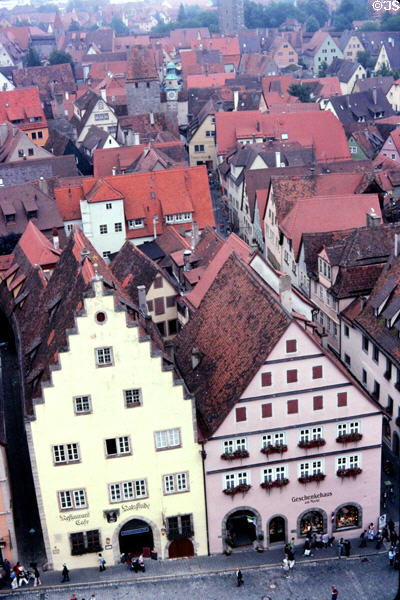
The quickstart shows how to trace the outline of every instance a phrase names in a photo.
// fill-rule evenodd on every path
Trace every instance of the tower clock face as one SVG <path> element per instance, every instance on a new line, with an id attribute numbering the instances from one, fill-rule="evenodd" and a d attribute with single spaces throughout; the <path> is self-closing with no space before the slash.
<path id="1" fill-rule="evenodd" d="M 167 99 L 170 100 L 176 100 L 177 96 L 177 95 L 176 91 L 171 90 L 167 92 Z"/>

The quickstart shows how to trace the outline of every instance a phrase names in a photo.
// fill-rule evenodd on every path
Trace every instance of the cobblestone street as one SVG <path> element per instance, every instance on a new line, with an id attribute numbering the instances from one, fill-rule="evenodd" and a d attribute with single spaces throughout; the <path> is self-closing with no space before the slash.
<path id="1" fill-rule="evenodd" d="M 96 600 L 122 600 L 136 598 L 143 600 L 163 599 L 168 600 L 231 600 L 241 597 L 251 600 L 330 600 L 330 588 L 333 583 L 339 588 L 340 600 L 393 600 L 397 592 L 398 573 L 389 567 L 386 553 L 365 558 L 303 562 L 297 564 L 293 573 L 288 578 L 280 567 L 243 568 L 244 582 L 243 588 L 237 588 L 234 572 L 169 576 L 169 578 L 152 578 L 148 581 L 140 575 L 132 575 L 131 579 L 119 582 L 110 580 L 100 582 L 100 574 L 96 583 L 69 584 L 62 589 L 51 589 L 29 590 L 1 593 L 2 598 L 20 598 L 24 600 L 70 600 L 72 593 L 76 594 L 78 600 L 89 600 L 92 593 L 96 593 Z M 93 579 L 94 571 L 90 571 Z"/>

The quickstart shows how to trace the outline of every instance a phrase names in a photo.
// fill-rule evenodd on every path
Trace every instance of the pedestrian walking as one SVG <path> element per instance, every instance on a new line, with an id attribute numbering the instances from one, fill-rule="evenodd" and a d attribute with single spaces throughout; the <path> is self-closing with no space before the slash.
<path id="1" fill-rule="evenodd" d="M 343 538 L 339 538 L 341 539 L 338 541 L 337 551 L 337 555 L 339 559 L 340 559 L 343 554 L 344 550 L 344 542 Z"/>
<path id="2" fill-rule="evenodd" d="M 296 538 L 292 537 L 289 544 L 292 550 L 294 550 L 295 543 L 295 539 Z"/>
<path id="3" fill-rule="evenodd" d="M 394 531 L 395 525 L 392 519 L 390 519 L 387 524 L 389 531 L 390 532 Z"/>
<path id="4" fill-rule="evenodd" d="M 374 524 L 371 522 L 368 529 L 368 540 L 373 541 L 375 537 L 375 531 Z"/>
<path id="5" fill-rule="evenodd" d="M 291 548 L 287 556 L 287 557 L 289 568 L 289 570 L 292 570 L 294 568 L 295 562 L 295 558 L 294 553 L 292 549 Z"/>
<path id="6" fill-rule="evenodd" d="M 322 540 L 324 548 L 326 549 L 328 548 L 329 540 L 329 535 L 330 534 L 326 533 L 322 535 Z"/>
<path id="7" fill-rule="evenodd" d="M 99 567 L 99 571 L 102 572 L 106 570 L 105 563 L 106 565 L 106 562 L 104 558 L 101 553 L 98 556 Z"/>
<path id="8" fill-rule="evenodd" d="M 331 590 L 331 600 L 337 600 L 339 592 L 338 591 L 335 585 L 332 585 Z"/>
<path id="9" fill-rule="evenodd" d="M 396 544 L 398 537 L 396 532 L 394 528 L 390 533 L 390 542 L 392 545 L 396 545 Z"/>
<path id="10" fill-rule="evenodd" d="M 397 548 L 395 551 L 394 563 L 393 565 L 395 570 L 400 570 L 400 554 Z"/>
<path id="11" fill-rule="evenodd" d="M 33 574 L 34 572 L 34 587 L 41 585 L 40 574 L 36 565 L 34 568 Z"/>
<path id="12" fill-rule="evenodd" d="M 3 563 L 3 567 L 5 572 L 5 576 L 8 580 L 10 577 L 11 569 L 11 565 L 8 559 L 4 559 Z"/>
<path id="13" fill-rule="evenodd" d="M 310 539 L 306 539 L 305 543 L 304 544 L 304 555 L 307 556 L 311 556 L 311 543 Z"/>
<path id="14" fill-rule="evenodd" d="M 243 577 L 242 573 L 240 569 L 239 569 L 236 571 L 237 585 L 239 587 L 244 583 L 243 581 Z"/>
<path id="15" fill-rule="evenodd" d="M 96 598 L 95 594 L 92 594 L 90 598 L 90 600 L 96 600 Z"/>
<path id="16" fill-rule="evenodd" d="M 391 546 L 388 553 L 389 563 L 392 568 L 394 564 L 395 552 L 394 548 L 395 547 Z"/>
<path id="17" fill-rule="evenodd" d="M 18 580 L 18 587 L 22 587 L 22 584 L 28 585 L 28 575 L 23 566 L 21 565 L 17 576 Z"/>
<path id="18" fill-rule="evenodd" d="M 69 575 L 69 571 L 65 563 L 63 564 L 62 577 L 61 583 L 68 582 L 70 581 Z"/>
<path id="19" fill-rule="evenodd" d="M 282 568 L 284 569 L 285 573 L 285 577 L 287 577 L 289 576 L 288 571 L 289 573 L 289 562 L 287 556 L 285 555 L 282 562 Z"/>
<path id="20" fill-rule="evenodd" d="M 378 551 L 381 547 L 383 542 L 383 539 L 381 531 L 379 531 L 376 537 L 376 548 Z"/>
<path id="21" fill-rule="evenodd" d="M 363 548 L 367 546 L 367 542 L 368 536 L 366 528 L 361 534 L 360 537 L 361 540 L 359 548 Z"/>
<path id="22" fill-rule="evenodd" d="M 345 556 L 348 558 L 350 556 L 351 544 L 350 540 L 346 539 L 343 543 L 345 554 Z"/>
<path id="23" fill-rule="evenodd" d="M 285 544 L 284 548 L 284 552 L 286 556 L 286 558 L 290 550 L 290 546 L 287 542 L 287 544 Z"/>
<path id="24" fill-rule="evenodd" d="M 16 589 L 18 586 L 18 582 L 17 577 L 15 571 L 13 571 L 10 573 L 11 585 L 11 589 Z"/>
<path id="25" fill-rule="evenodd" d="M 384 540 L 389 541 L 389 531 L 387 526 L 386 524 L 383 528 L 382 532 L 382 536 Z"/>

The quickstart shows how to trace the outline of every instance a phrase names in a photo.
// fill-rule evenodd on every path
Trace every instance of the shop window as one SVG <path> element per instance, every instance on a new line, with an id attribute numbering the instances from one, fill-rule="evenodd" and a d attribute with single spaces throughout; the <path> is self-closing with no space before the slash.
<path id="1" fill-rule="evenodd" d="M 71 555 L 81 555 L 87 553 L 103 551 L 100 542 L 100 535 L 99 530 L 90 530 L 92 531 L 74 533 L 70 534 Z"/>
<path id="2" fill-rule="evenodd" d="M 342 529 L 350 527 L 360 527 L 360 517 L 359 510 L 356 506 L 352 505 L 347 505 L 337 510 L 335 521 L 336 525 L 336 529 Z"/>
<path id="3" fill-rule="evenodd" d="M 315 511 L 311 511 L 305 514 L 304 514 L 300 521 L 300 535 L 303 536 L 309 532 L 322 533 L 324 529 L 323 516 L 320 512 Z"/>

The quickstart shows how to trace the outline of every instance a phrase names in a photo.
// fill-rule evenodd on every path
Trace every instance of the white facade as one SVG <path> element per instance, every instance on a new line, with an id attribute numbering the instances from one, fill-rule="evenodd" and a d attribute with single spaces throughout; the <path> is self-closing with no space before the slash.
<path id="1" fill-rule="evenodd" d="M 105 103 L 103 99 L 99 99 L 97 102 L 78 137 L 77 141 L 82 142 L 86 136 L 91 126 L 94 125 L 113 135 L 116 135 L 118 120 L 113 110 L 109 105 Z M 84 111 L 79 112 L 79 109 L 75 106 L 74 111 L 76 116 L 81 120 L 84 116 Z"/>
<path id="2" fill-rule="evenodd" d="M 107 258 L 110 254 L 118 251 L 124 243 L 126 238 L 125 219 L 123 199 L 110 201 L 88 203 L 85 199 L 80 201 L 81 206 L 82 226 L 83 232 L 103 258 Z"/>

